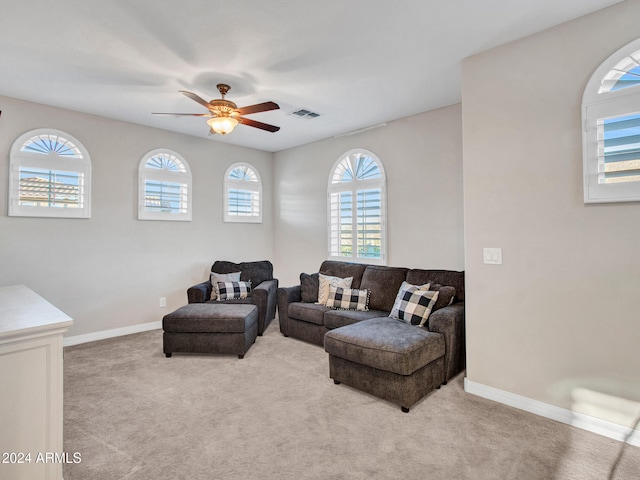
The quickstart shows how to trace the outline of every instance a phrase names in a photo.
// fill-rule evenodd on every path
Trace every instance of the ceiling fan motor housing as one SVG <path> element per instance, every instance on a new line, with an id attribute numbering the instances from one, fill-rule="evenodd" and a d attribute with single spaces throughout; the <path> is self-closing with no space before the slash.
<path id="1" fill-rule="evenodd" d="M 233 102 L 227 100 L 221 99 L 214 99 L 209 102 L 211 106 L 209 110 L 219 116 L 229 116 L 237 109 L 237 105 Z"/>

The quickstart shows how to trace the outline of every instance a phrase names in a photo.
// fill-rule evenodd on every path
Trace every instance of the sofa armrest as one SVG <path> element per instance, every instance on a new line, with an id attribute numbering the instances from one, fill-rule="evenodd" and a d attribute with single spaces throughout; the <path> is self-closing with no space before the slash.
<path id="1" fill-rule="evenodd" d="M 300 284 L 295 286 L 287 287 L 282 287 L 278 288 L 278 301 L 280 304 L 280 300 L 286 301 L 286 303 L 301 302 L 301 288 Z"/>
<path id="2" fill-rule="evenodd" d="M 274 297 L 275 297 L 278 286 L 278 279 L 272 279 L 264 281 L 251 290 L 252 292 L 259 291 L 257 292 L 273 293 Z"/>
<path id="3" fill-rule="evenodd" d="M 276 310 L 277 300 L 278 279 L 270 279 L 262 282 L 254 288 L 252 288 L 251 297 L 251 303 L 255 305 L 258 309 L 258 334 L 262 335 L 270 322 L 274 319 Z"/>
<path id="4" fill-rule="evenodd" d="M 188 299 L 188 303 L 202 303 L 211 299 L 212 290 L 212 286 L 210 281 L 206 281 L 188 288 L 187 293 Z"/>
<path id="5" fill-rule="evenodd" d="M 278 314 L 281 333 L 285 336 L 289 336 L 290 324 L 290 320 L 288 316 L 288 307 L 290 303 L 299 302 L 301 301 L 301 286 L 299 285 L 289 287 L 284 287 L 278 288 L 277 293 Z"/>
<path id="6" fill-rule="evenodd" d="M 442 334 L 444 336 L 446 349 L 445 354 L 445 380 L 447 381 L 457 374 L 465 368 L 465 315 L 464 302 L 458 302 L 449 306 L 440 309 L 434 312 L 429 316 L 428 323 L 428 327 L 429 331 Z"/>

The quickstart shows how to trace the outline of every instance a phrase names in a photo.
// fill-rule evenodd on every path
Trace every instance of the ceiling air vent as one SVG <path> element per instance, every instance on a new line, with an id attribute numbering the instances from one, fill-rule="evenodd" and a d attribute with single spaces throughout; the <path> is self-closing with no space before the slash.
<path id="1" fill-rule="evenodd" d="M 321 115 L 305 108 L 301 108 L 299 109 L 294 111 L 290 114 L 292 115 L 299 118 L 309 119 L 313 119 L 318 117 Z"/>

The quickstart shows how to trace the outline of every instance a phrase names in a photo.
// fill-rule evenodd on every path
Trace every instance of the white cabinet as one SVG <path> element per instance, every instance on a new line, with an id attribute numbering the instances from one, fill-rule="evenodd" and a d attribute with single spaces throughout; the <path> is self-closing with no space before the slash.
<path id="1" fill-rule="evenodd" d="M 73 323 L 72 319 L 25 286 L 0 287 L 0 477 L 4 480 L 62 480 L 63 439 L 63 334 Z"/>

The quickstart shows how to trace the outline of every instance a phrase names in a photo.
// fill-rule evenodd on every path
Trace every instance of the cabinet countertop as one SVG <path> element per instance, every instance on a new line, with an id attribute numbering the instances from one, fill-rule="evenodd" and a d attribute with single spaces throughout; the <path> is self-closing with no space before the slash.
<path id="1" fill-rule="evenodd" d="M 0 340 L 18 335 L 41 333 L 51 330 L 66 329 L 73 324 L 73 320 L 67 315 L 25 285 L 13 285 L 15 286 L 0 287 Z"/>

